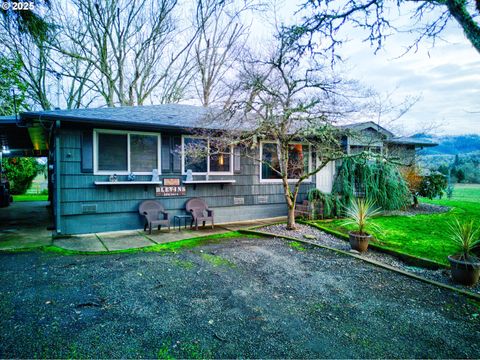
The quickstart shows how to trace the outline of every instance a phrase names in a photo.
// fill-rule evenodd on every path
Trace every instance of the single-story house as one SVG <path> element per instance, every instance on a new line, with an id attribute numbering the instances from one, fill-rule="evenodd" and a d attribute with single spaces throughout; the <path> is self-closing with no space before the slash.
<path id="1" fill-rule="evenodd" d="M 202 197 L 215 211 L 215 222 L 220 223 L 284 216 L 287 212 L 281 183 L 275 173 L 250 157 L 245 157 L 234 147 L 229 156 L 217 155 L 194 159 L 177 150 L 194 143 L 209 147 L 209 139 L 192 136 L 190 130 L 200 127 L 205 116 L 206 108 L 189 105 L 169 104 L 168 105 L 25 112 L 16 117 L 0 118 L 0 139 L 3 149 L 8 149 L 8 156 L 48 156 L 55 231 L 57 235 L 77 234 L 142 228 L 143 224 L 138 212 L 139 203 L 148 199 L 158 199 L 172 215 L 185 214 L 185 203 L 189 198 Z M 347 136 L 343 142 L 347 152 L 359 151 L 367 147 L 373 151 L 401 151 L 407 157 L 414 157 L 415 149 L 435 144 L 410 138 L 396 138 L 392 133 L 372 122 L 350 125 L 351 130 L 370 135 L 367 143 L 362 137 Z M 330 164 L 300 187 L 299 201 L 305 199 L 308 190 L 313 186 L 330 193 L 333 182 L 336 164 Z M 291 148 L 311 166 L 315 166 L 314 150 L 303 144 L 297 144 Z M 258 157 L 275 160 L 275 148 L 267 141 L 261 141 L 254 151 Z M 187 180 L 187 170 L 192 170 L 193 178 Z M 152 176 L 155 169 L 159 177 Z"/>

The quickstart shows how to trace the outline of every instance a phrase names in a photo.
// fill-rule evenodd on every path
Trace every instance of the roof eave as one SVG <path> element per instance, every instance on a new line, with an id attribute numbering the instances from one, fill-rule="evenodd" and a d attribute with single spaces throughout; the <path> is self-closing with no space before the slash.
<path id="1" fill-rule="evenodd" d="M 27 112 L 21 114 L 22 120 L 38 120 L 65 121 L 70 123 L 83 124 L 87 124 L 93 127 L 102 126 L 114 126 L 119 128 L 132 127 L 141 127 L 142 129 L 161 130 L 161 129 L 187 131 L 203 129 L 206 130 L 223 130 L 220 128 L 208 128 L 208 129 L 197 127 L 186 127 L 173 125 L 161 124 L 144 123 L 124 121 L 120 121 L 113 119 L 102 119 L 90 117 L 88 118 L 83 117 L 83 118 L 72 116 L 68 116 L 52 114 L 47 114 L 35 112 Z"/>

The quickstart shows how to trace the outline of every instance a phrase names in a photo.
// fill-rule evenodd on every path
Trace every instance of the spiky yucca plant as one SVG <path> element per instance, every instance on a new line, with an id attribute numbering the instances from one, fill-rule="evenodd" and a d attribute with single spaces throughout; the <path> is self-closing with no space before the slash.
<path id="1" fill-rule="evenodd" d="M 452 242 L 459 248 L 460 252 L 460 260 L 467 260 L 472 257 L 471 252 L 476 246 L 480 245 L 480 228 L 475 228 L 473 220 L 465 222 L 460 222 L 456 217 L 454 222 L 450 224 L 450 233 Z"/>
<path id="2" fill-rule="evenodd" d="M 345 223 L 347 225 L 354 224 L 357 226 L 357 230 L 360 235 L 364 235 L 366 234 L 365 230 L 368 224 L 372 228 L 378 228 L 376 225 L 369 223 L 371 218 L 379 214 L 381 209 L 376 208 L 375 204 L 372 200 L 368 199 L 367 200 L 359 198 L 356 198 L 351 201 L 349 206 L 346 210 L 346 215 L 348 219 Z"/>

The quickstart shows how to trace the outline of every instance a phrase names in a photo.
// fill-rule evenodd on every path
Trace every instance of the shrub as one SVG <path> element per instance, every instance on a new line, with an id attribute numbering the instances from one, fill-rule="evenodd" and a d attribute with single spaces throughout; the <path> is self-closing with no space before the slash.
<path id="1" fill-rule="evenodd" d="M 450 233 L 452 242 L 455 244 L 459 251 L 460 259 L 464 260 L 468 260 L 472 256 L 471 251 L 480 244 L 480 238 L 478 238 L 480 232 L 478 228 L 475 228 L 473 220 L 468 222 L 461 223 L 458 219 L 454 219 L 456 220 L 450 225 Z"/>
<path id="2" fill-rule="evenodd" d="M 333 193 L 341 196 L 342 205 L 345 207 L 349 206 L 351 201 L 356 197 L 364 197 L 370 200 L 379 207 L 386 210 L 395 210 L 400 209 L 408 205 L 410 201 L 410 191 L 397 166 L 381 159 L 371 160 L 361 157 L 359 158 L 347 158 L 343 160 L 336 177 Z"/>
<path id="3" fill-rule="evenodd" d="M 357 229 L 357 233 L 360 235 L 365 235 L 367 226 L 368 225 L 373 228 L 376 228 L 376 226 L 370 223 L 370 219 L 380 213 L 380 211 L 374 207 L 374 203 L 370 200 L 361 199 L 357 198 L 358 199 L 352 200 L 350 204 L 346 210 L 346 215 L 349 220 L 345 221 L 345 225 L 351 224 L 355 225 Z"/>
<path id="4" fill-rule="evenodd" d="M 434 173 L 423 177 L 419 190 L 419 196 L 426 197 L 430 199 L 437 198 L 441 198 L 444 194 L 448 184 L 447 177 L 440 173 Z"/>
<path id="5" fill-rule="evenodd" d="M 15 195 L 19 195 L 24 194 L 31 185 L 33 180 L 36 176 L 38 172 L 39 167 L 37 162 L 35 158 L 15 158 L 8 158 L 3 160 L 4 173 L 6 177 L 10 183 L 10 190 L 11 194 Z"/>
<path id="6" fill-rule="evenodd" d="M 322 214 L 324 218 L 330 218 L 335 216 L 338 205 L 337 196 L 330 194 L 324 193 L 318 189 L 313 188 L 308 191 L 307 196 L 308 200 L 311 204 L 314 212 L 313 217 L 315 219 L 317 215 L 317 211 L 319 211 L 319 205 L 322 204 L 323 206 L 323 214 Z"/>
<path id="7" fill-rule="evenodd" d="M 423 179 L 422 175 L 420 173 L 418 168 L 414 166 L 410 166 L 408 167 L 402 168 L 401 172 L 403 177 L 406 182 L 409 189 L 412 194 L 414 194 L 418 193 L 419 189 Z"/>

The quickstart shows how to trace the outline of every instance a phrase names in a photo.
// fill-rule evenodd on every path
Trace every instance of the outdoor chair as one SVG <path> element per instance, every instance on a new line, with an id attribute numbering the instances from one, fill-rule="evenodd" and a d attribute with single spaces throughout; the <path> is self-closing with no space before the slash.
<path id="1" fill-rule="evenodd" d="M 146 200 L 141 203 L 139 207 L 139 212 L 144 218 L 145 220 L 144 229 L 145 232 L 148 226 L 150 235 L 152 232 L 152 227 L 157 226 L 160 231 L 162 225 L 167 226 L 170 232 L 170 221 L 168 212 L 166 212 L 164 206 L 160 203 L 156 201 L 152 200 Z"/>
<path id="2" fill-rule="evenodd" d="M 211 221 L 212 229 L 214 228 L 214 211 L 208 208 L 208 206 L 204 200 L 199 198 L 193 198 L 188 200 L 186 204 L 186 208 L 187 212 L 191 214 L 192 218 L 191 225 L 191 229 L 195 223 L 195 229 L 198 230 L 198 223 L 201 222 L 203 223 L 203 227 L 205 227 L 206 221 Z"/>

